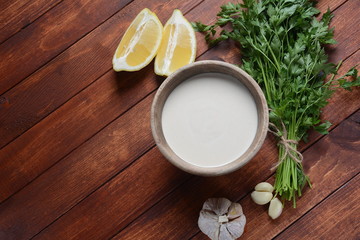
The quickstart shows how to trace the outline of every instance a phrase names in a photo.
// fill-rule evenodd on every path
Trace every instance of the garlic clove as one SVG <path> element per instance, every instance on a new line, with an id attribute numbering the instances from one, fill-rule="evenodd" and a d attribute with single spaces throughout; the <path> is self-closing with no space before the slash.
<path id="1" fill-rule="evenodd" d="M 268 192 L 272 193 L 274 189 L 274 188 L 270 183 L 264 182 L 262 182 L 258 184 L 255 187 L 255 191 L 262 192 Z"/>
<path id="2" fill-rule="evenodd" d="M 212 212 L 210 212 L 206 210 L 201 210 L 200 215 L 198 221 L 198 225 L 201 231 L 206 234 L 209 238 L 213 240 L 218 239 L 220 228 L 221 223 L 218 222 L 218 216 Z"/>
<path id="3" fill-rule="evenodd" d="M 255 203 L 259 205 L 263 205 L 269 203 L 271 200 L 273 196 L 273 194 L 269 192 L 262 192 L 254 191 L 253 193 L 252 191 L 251 197 Z"/>
<path id="4" fill-rule="evenodd" d="M 234 240 L 237 239 L 233 237 L 230 233 L 227 228 L 227 225 L 222 225 L 221 224 L 220 229 L 218 240 Z"/>
<path id="5" fill-rule="evenodd" d="M 242 215 L 238 218 L 234 219 L 234 220 L 227 223 L 226 227 L 228 232 L 234 237 L 234 239 L 238 238 L 243 234 L 246 222 L 246 218 L 245 215 Z"/>
<path id="6" fill-rule="evenodd" d="M 241 205 L 238 203 L 232 203 L 228 211 L 227 217 L 230 219 L 234 219 L 242 215 L 243 215 L 243 211 Z"/>
<path id="7" fill-rule="evenodd" d="M 205 210 L 213 211 L 215 214 L 220 215 L 218 216 L 224 215 L 227 213 L 229 208 L 231 204 L 231 201 L 225 198 L 210 198 L 204 203 L 203 208 Z"/>
<path id="8" fill-rule="evenodd" d="M 277 218 L 281 215 L 283 207 L 283 206 L 281 202 L 278 198 L 275 198 L 270 201 L 270 205 L 268 210 L 268 214 L 272 219 L 276 219 Z"/>

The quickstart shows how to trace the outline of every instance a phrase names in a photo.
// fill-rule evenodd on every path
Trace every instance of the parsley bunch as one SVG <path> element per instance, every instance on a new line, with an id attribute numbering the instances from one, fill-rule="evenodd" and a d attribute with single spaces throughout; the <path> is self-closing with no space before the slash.
<path id="1" fill-rule="evenodd" d="M 335 65 L 328 62 L 328 57 L 324 50 L 323 45 L 336 43 L 333 37 L 333 29 L 328 27 L 332 16 L 329 10 L 325 13 L 320 21 L 314 17 L 321 12 L 314 7 L 315 3 L 307 0 L 244 0 L 242 4 L 229 3 L 221 7 L 216 24 L 207 26 L 199 22 L 193 23 L 195 30 L 206 33 L 205 37 L 208 43 L 212 45 L 227 39 L 231 39 L 240 43 L 242 56 L 242 68 L 252 76 L 260 85 L 266 97 L 270 110 L 271 129 L 277 136 L 279 140 L 279 161 L 276 172 L 274 188 L 277 194 L 290 201 L 296 206 L 296 197 L 301 195 L 301 190 L 307 182 L 310 186 L 309 178 L 305 174 L 301 161 L 303 156 L 297 151 L 298 141 L 307 139 L 307 131 L 312 127 L 324 135 L 331 124 L 327 122 L 321 123 L 320 117 L 321 109 L 327 104 L 327 100 L 338 86 L 348 89 L 353 86 L 360 86 L 360 78 L 355 67 L 343 76 L 334 79 L 341 64 Z M 231 24 L 231 30 L 223 30 L 217 35 L 217 28 L 227 24 Z M 355 80 L 347 81 L 347 76 L 352 76 Z M 328 75 L 332 75 L 329 81 L 324 81 Z"/>

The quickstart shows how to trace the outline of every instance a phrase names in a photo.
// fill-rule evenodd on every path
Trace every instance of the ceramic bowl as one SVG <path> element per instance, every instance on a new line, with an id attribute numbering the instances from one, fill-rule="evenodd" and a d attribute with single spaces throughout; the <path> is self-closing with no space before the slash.
<path id="1" fill-rule="evenodd" d="M 152 133 L 157 146 L 163 155 L 175 166 L 189 173 L 204 176 L 212 176 L 223 175 L 235 171 L 250 161 L 260 149 L 265 139 L 268 128 L 268 109 L 266 100 L 262 91 L 253 78 L 241 69 L 231 64 L 220 61 L 206 60 L 204 61 L 200 61 L 187 65 L 181 68 L 168 77 L 160 86 L 154 98 L 151 110 L 151 123 Z M 162 113 L 166 101 L 171 92 L 182 82 L 200 73 L 220 73 L 230 75 L 242 83 L 249 91 L 252 95 L 257 109 L 258 121 L 257 130 L 254 138 L 249 148 L 238 158 L 224 165 L 212 167 L 197 166 L 179 157 L 171 148 L 165 139 L 162 124 Z"/>

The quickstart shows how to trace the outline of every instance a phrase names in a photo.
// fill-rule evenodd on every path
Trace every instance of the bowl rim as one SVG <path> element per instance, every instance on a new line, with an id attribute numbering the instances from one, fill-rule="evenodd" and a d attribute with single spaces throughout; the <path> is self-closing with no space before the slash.
<path id="1" fill-rule="evenodd" d="M 214 176 L 223 175 L 237 170 L 249 162 L 256 154 L 260 149 L 264 142 L 268 131 L 269 116 L 267 103 L 264 95 L 260 87 L 252 77 L 240 68 L 232 64 L 216 60 L 202 60 L 187 65 L 179 69 L 165 79 L 157 91 L 151 106 L 151 129 L 154 140 L 160 151 L 168 161 L 177 167 L 191 174 L 203 176 Z M 167 98 L 176 87 L 184 81 L 195 75 L 203 73 L 212 73 L 223 73 L 233 76 L 247 87 L 254 99 L 256 104 L 258 115 L 258 128 L 253 141 L 248 149 L 238 158 L 224 165 L 213 167 L 203 167 L 191 164 L 177 156 L 167 143 L 163 133 L 162 124 L 162 112 Z"/>

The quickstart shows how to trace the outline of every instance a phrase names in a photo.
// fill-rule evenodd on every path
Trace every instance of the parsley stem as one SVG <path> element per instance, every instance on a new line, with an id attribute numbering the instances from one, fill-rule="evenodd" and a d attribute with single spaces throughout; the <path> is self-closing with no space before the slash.
<path id="1" fill-rule="evenodd" d="M 341 65 L 341 61 L 336 67 L 332 64 L 327 63 L 328 59 L 322 44 L 334 43 L 333 29 L 328 27 L 332 16 L 330 11 L 325 12 L 321 20 L 315 19 L 320 10 L 315 8 L 315 1 L 301 0 L 243 0 L 243 3 L 230 3 L 221 7 L 218 21 L 213 25 L 208 26 L 196 22 L 195 27 L 198 31 L 206 32 L 205 38 L 208 43 L 216 43 L 229 38 L 240 44 L 243 63 L 242 68 L 247 72 L 258 82 L 264 93 L 271 111 L 270 120 L 279 130 L 279 153 L 279 163 L 275 176 L 275 194 L 292 202 L 296 208 L 296 198 L 301 196 L 301 192 L 306 183 L 311 187 L 309 177 L 305 175 L 301 161 L 302 157 L 298 150 L 297 142 L 307 138 L 307 130 L 314 128 L 325 135 L 330 124 L 319 124 L 321 109 L 327 104 L 327 100 L 334 91 L 332 83 L 336 82 L 345 89 L 360 85 L 360 79 L 357 71 L 354 67 L 341 77 L 334 80 Z M 232 30 L 223 29 L 218 38 L 210 39 L 216 32 L 215 28 L 227 23 L 232 26 Z M 346 80 L 349 75 L 356 80 L 351 82 Z M 330 81 L 324 82 L 325 78 L 332 73 Z"/>
<path id="2" fill-rule="evenodd" d="M 271 46 L 270 45 L 267 39 L 262 32 L 261 30 L 260 32 L 264 40 L 267 45 L 270 52 L 272 56 L 274 61 L 275 61 L 276 67 L 277 70 L 280 75 L 280 66 L 274 53 Z"/>

